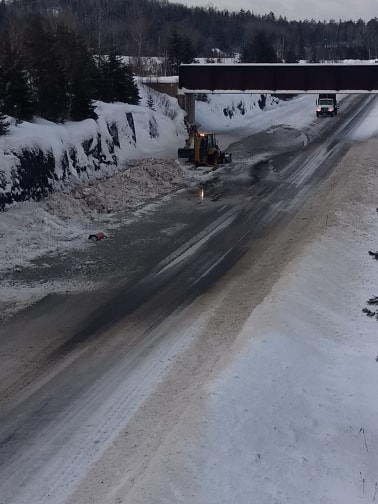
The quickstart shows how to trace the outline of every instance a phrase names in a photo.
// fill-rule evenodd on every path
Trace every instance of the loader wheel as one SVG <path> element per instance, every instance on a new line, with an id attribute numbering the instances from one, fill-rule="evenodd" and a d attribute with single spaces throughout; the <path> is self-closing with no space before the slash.
<path id="1" fill-rule="evenodd" d="M 208 163 L 212 164 L 213 165 L 217 165 L 218 163 L 218 152 L 214 152 L 213 154 L 209 155 L 208 156 Z"/>

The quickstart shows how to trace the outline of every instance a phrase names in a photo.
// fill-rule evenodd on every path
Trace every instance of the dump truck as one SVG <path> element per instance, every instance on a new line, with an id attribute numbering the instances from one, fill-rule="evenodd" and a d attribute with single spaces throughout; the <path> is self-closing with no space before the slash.
<path id="1" fill-rule="evenodd" d="M 336 94 L 330 93 L 324 93 L 320 94 L 316 102 L 317 107 L 316 108 L 316 113 L 317 117 L 322 116 L 330 116 L 332 117 L 338 113 L 338 106 L 336 96 Z"/>
<path id="2" fill-rule="evenodd" d="M 184 147 L 178 149 L 178 157 L 187 159 L 188 162 L 198 166 L 209 166 L 216 167 L 221 164 L 230 163 L 231 161 L 231 154 L 221 151 L 217 143 L 215 135 L 213 132 L 198 131 L 197 126 L 191 126 L 189 129 L 189 134 Z"/>

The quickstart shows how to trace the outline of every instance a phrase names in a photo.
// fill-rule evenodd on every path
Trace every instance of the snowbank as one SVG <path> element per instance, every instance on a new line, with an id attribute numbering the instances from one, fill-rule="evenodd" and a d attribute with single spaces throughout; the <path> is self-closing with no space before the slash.
<path id="1" fill-rule="evenodd" d="M 133 106 L 120 103 L 108 104 L 101 102 L 96 103 L 97 120 L 90 119 L 79 122 L 68 122 L 64 124 L 57 124 L 37 118 L 33 123 L 23 122 L 18 125 L 13 121 L 8 135 L 0 137 L 0 207 L 18 201 L 33 200 L 38 201 L 48 194 L 71 183 L 102 178 L 118 171 L 119 167 L 128 160 L 150 157 L 167 157 L 176 153 L 185 136 L 184 113 L 171 98 L 155 98 L 159 111 L 154 110 L 146 106 Z"/>

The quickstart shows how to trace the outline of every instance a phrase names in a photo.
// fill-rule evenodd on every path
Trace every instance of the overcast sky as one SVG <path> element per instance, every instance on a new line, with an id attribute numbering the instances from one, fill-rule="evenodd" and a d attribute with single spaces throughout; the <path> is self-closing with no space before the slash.
<path id="1" fill-rule="evenodd" d="M 205 7 L 210 6 L 215 7 L 219 10 L 239 11 L 240 9 L 249 10 L 257 15 L 266 14 L 272 11 L 277 17 L 281 15 L 289 20 L 302 20 L 306 19 L 327 20 L 333 19 L 337 21 L 340 19 L 345 20 L 351 19 L 356 21 L 361 18 L 366 21 L 378 16 L 378 0 L 363 0 L 359 2 L 355 0 L 329 0 L 321 2 L 317 0 L 219 0 L 215 1 L 203 0 L 169 0 L 173 3 L 181 3 L 188 6 L 201 6 Z"/>

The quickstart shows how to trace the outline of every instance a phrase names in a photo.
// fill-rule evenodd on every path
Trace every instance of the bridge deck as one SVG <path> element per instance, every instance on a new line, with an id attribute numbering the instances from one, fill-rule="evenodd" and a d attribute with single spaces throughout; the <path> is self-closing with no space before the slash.
<path id="1" fill-rule="evenodd" d="M 245 63 L 229 65 L 225 64 L 201 64 L 179 65 L 179 88 L 181 92 L 186 94 L 197 93 L 236 93 L 240 92 L 263 93 L 321 93 L 325 92 L 348 93 L 378 93 L 378 64 L 371 63 L 335 64 L 252 64 Z"/>

